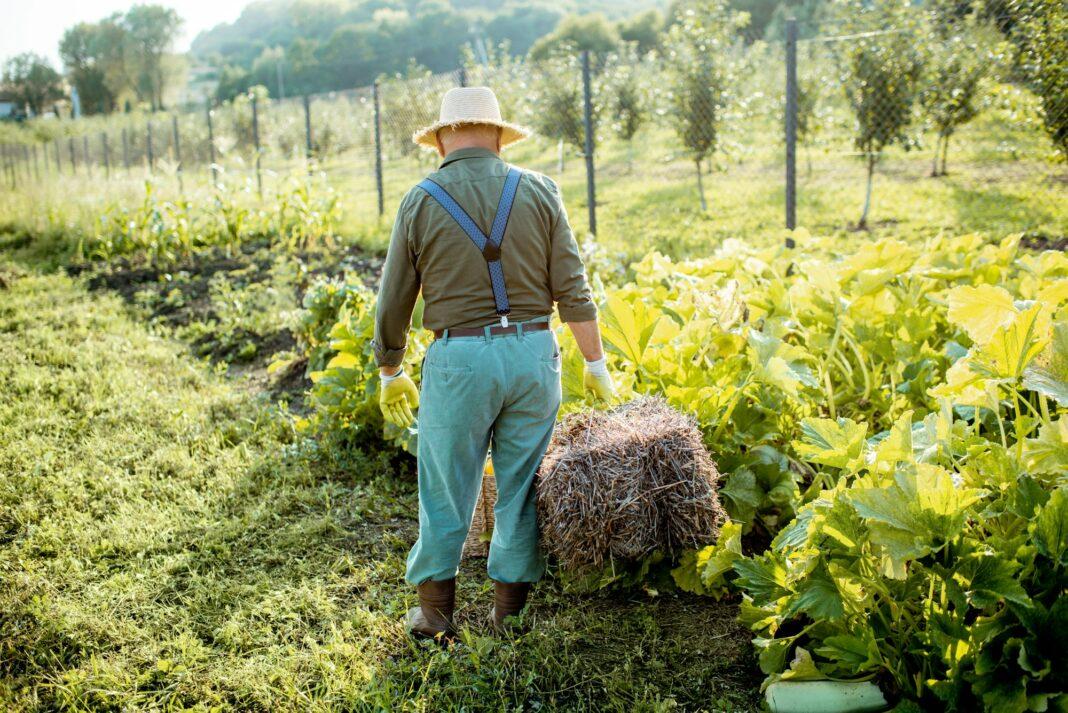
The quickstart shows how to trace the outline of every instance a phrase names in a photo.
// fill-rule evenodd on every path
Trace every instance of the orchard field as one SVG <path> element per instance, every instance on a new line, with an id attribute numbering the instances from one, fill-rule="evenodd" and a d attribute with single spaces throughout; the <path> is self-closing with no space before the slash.
<path id="1" fill-rule="evenodd" d="M 386 152 L 383 216 L 377 210 L 372 163 L 359 139 L 306 161 L 298 149 L 300 114 L 279 102 L 263 122 L 273 148 L 251 156 L 236 135 L 220 134 L 214 186 L 206 164 L 108 167 L 16 180 L 0 196 L 0 704 L 3 710 L 761 710 L 764 687 L 777 681 L 872 680 L 897 710 L 1051 711 L 1068 709 L 1068 668 L 1060 639 L 1068 625 L 1068 195 L 1062 149 L 1040 92 L 1005 69 L 982 75 L 976 113 L 951 132 L 947 173 L 931 177 L 938 127 L 923 119 L 904 127 L 867 119 L 887 141 L 860 146 L 857 119 L 833 78 L 814 89 L 835 59 L 815 43 L 803 48 L 819 126 L 798 146 L 798 230 L 783 226 L 781 114 L 776 106 L 781 48 L 754 44 L 736 69 L 747 88 L 724 103 L 712 149 L 696 157 L 662 115 L 625 140 L 605 117 L 597 134 L 597 235 L 589 234 L 583 161 L 563 138 L 535 137 L 505 156 L 560 182 L 593 284 L 610 362 L 623 398 L 656 393 L 696 418 L 721 473 L 720 496 L 731 521 L 701 550 L 614 565 L 581 578 L 555 568 L 536 591 L 524 633 L 501 640 L 482 628 L 491 592 L 480 560 L 465 562 L 459 581 L 460 642 L 447 650 L 408 639 L 399 620 L 416 597 L 403 580 L 404 558 L 417 532 L 413 434 L 383 427 L 370 342 L 377 284 L 396 203 L 433 162 L 396 149 Z M 583 408 L 580 353 L 559 323 L 566 411 Z M 337 143 L 368 130 L 348 97 L 321 105 Z M 416 321 L 407 366 L 415 375 L 429 337 Z M 870 157 L 877 161 L 870 213 L 858 228 Z M 524 113 L 523 85 L 501 90 L 502 102 Z M 490 85 L 518 69 L 482 68 Z M 701 209 L 695 179 L 699 171 L 708 206 Z"/>

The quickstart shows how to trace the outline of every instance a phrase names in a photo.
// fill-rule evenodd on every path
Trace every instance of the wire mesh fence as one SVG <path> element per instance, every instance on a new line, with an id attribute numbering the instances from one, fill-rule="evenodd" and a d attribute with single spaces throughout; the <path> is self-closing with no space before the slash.
<path id="1" fill-rule="evenodd" d="M 537 135 L 508 158 L 553 176 L 585 199 L 586 227 L 596 232 L 597 208 L 613 205 L 614 215 L 660 210 L 660 198 L 675 211 L 681 195 L 691 195 L 694 208 L 752 229 L 805 226 L 815 230 L 868 223 L 874 214 L 883 222 L 929 216 L 932 224 L 990 225 L 993 230 L 1042 228 L 1064 236 L 1068 107 L 1063 11 L 1050 4 L 1050 16 L 1004 15 L 953 5 L 948 9 L 883 11 L 878 3 L 845 18 L 786 21 L 773 38 L 683 24 L 668 34 L 660 51 L 641 56 L 633 49 L 609 55 L 565 53 L 537 64 L 503 57 L 440 74 L 417 73 L 382 79 L 375 86 L 279 100 L 258 89 L 219 106 L 172 114 L 128 114 L 63 122 L 63 135 L 41 144 L 2 146 L 3 169 L 10 186 L 74 176 L 103 180 L 173 180 L 184 188 L 238 181 L 264 194 L 292 175 L 317 173 L 343 189 L 342 201 L 365 213 L 387 213 L 413 184 L 438 164 L 436 156 L 412 144 L 412 133 L 435 120 L 441 95 L 453 85 L 485 85 L 494 88 L 506 118 L 532 127 Z"/>

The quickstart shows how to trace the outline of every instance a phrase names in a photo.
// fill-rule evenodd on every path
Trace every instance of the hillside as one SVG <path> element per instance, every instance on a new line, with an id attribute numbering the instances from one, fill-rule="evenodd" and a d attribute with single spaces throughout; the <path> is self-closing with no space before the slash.
<path id="1" fill-rule="evenodd" d="M 566 14 L 600 12 L 613 21 L 653 8 L 665 9 L 667 0 L 628 0 L 621 2 L 598 0 L 594 2 L 531 0 L 511 0 L 500 4 L 481 0 L 428 0 L 404 3 L 373 0 L 263 0 L 249 4 L 235 22 L 222 24 L 200 34 L 192 44 L 191 53 L 196 59 L 222 68 L 222 95 L 260 82 L 274 87 L 281 64 L 284 84 L 305 93 L 364 85 L 380 73 L 402 71 L 412 60 L 436 72 L 456 67 L 464 44 L 483 42 L 488 46 L 506 42 L 515 54 L 525 53 L 538 38 L 550 32 Z"/>

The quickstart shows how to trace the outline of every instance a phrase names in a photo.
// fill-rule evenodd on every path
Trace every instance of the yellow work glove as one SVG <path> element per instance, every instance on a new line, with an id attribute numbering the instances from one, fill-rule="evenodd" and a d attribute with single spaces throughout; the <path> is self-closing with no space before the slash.
<path id="1" fill-rule="evenodd" d="M 604 357 L 598 360 L 585 362 L 583 381 L 585 391 L 592 394 L 595 400 L 608 402 L 614 400 L 617 396 L 611 376 L 607 369 L 606 361 Z"/>
<path id="2" fill-rule="evenodd" d="M 401 428 L 409 428 L 414 422 L 413 409 L 419 406 L 419 394 L 416 386 L 409 376 L 402 371 L 391 377 L 382 376 L 382 381 L 379 401 L 381 410 L 386 421 Z"/>

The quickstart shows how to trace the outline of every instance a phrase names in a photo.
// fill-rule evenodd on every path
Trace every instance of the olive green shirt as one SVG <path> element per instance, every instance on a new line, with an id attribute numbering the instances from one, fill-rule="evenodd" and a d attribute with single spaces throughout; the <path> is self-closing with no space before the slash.
<path id="1" fill-rule="evenodd" d="M 403 361 L 414 306 L 421 289 L 424 301 L 423 326 L 429 329 L 480 327 L 499 322 L 487 266 L 482 253 L 443 207 L 417 186 L 403 198 L 394 225 L 378 295 L 374 340 L 375 359 L 380 366 L 397 366 Z M 555 302 L 562 321 L 589 321 L 597 316 L 579 252 L 556 184 L 546 176 L 530 171 L 523 171 L 500 252 L 510 309 L 509 321 L 520 321 L 551 314 Z M 468 148 L 451 152 L 430 178 L 444 188 L 488 235 L 510 166 L 488 149 Z"/>

